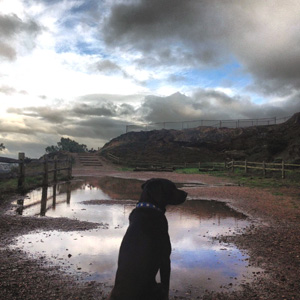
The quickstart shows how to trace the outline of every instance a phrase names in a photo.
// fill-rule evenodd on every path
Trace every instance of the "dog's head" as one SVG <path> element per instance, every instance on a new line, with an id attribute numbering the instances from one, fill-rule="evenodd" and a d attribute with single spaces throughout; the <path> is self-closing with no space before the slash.
<path id="1" fill-rule="evenodd" d="M 154 178 L 145 182 L 142 186 L 143 191 L 141 197 L 140 202 L 148 202 L 158 206 L 159 208 L 164 208 L 168 205 L 177 205 L 182 203 L 186 200 L 187 194 L 185 191 L 178 189 L 172 181 L 166 179 Z"/>

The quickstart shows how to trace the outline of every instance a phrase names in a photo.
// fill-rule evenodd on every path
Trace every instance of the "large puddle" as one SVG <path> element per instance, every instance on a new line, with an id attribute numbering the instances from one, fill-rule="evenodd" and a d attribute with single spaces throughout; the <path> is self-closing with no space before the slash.
<path id="1" fill-rule="evenodd" d="M 128 217 L 140 195 L 141 189 L 141 181 L 135 180 L 105 177 L 107 178 L 87 178 L 83 181 L 62 184 L 44 189 L 38 189 L 29 193 L 23 203 L 19 202 L 18 213 L 23 215 L 57 217 L 66 217 L 86 221 L 102 223 L 102 226 L 94 230 L 75 232 L 46 231 L 25 235 L 18 239 L 16 246 L 33 256 L 45 259 L 62 267 L 70 273 L 80 273 L 82 280 L 94 280 L 102 282 L 108 286 L 113 285 L 116 270 L 119 247 L 128 225 Z M 256 273 L 262 270 L 248 266 L 248 256 L 232 244 L 220 243 L 215 237 L 219 235 L 230 235 L 240 233 L 249 223 L 245 216 L 231 209 L 223 203 L 215 201 L 199 200 L 188 200 L 182 205 L 174 207 L 168 206 L 166 215 L 169 223 L 169 232 L 172 244 L 172 253 L 171 294 L 198 296 L 205 290 L 211 290 L 238 289 L 239 285 L 252 280 Z"/>

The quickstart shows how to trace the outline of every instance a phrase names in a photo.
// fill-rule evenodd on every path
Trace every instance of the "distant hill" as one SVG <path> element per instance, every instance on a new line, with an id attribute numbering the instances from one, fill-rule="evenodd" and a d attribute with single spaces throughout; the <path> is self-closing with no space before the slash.
<path id="1" fill-rule="evenodd" d="M 199 127 L 190 129 L 176 130 L 159 130 L 135 132 L 129 132 L 118 137 L 105 144 L 100 151 L 101 155 L 105 156 L 109 153 L 128 161 L 177 162 L 197 162 L 222 161 L 229 159 L 256 161 L 273 161 L 277 159 L 282 159 L 292 162 L 300 162 L 300 113 L 297 113 L 284 123 L 276 125 L 262 126 L 256 126 L 245 128 L 227 128 Z"/>

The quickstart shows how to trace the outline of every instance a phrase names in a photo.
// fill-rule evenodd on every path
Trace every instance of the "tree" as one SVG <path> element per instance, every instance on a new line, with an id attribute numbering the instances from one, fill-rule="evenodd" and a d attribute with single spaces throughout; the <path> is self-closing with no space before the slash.
<path id="1" fill-rule="evenodd" d="M 52 146 L 54 145 L 50 146 L 49 146 L 45 148 L 46 153 L 52 153 L 60 151 L 59 150 L 58 146 Z"/>
<path id="2" fill-rule="evenodd" d="M 60 142 L 57 143 L 57 146 L 52 145 L 45 148 L 47 154 L 48 153 L 52 153 L 60 151 L 65 151 L 73 153 L 87 152 L 88 150 L 87 146 L 83 144 L 80 144 L 75 141 L 68 138 L 64 138 L 62 137 L 60 141 Z"/>
<path id="3" fill-rule="evenodd" d="M 4 143 L 0 143 L 0 151 L 4 150 L 5 148 L 6 147 L 2 144 Z"/>

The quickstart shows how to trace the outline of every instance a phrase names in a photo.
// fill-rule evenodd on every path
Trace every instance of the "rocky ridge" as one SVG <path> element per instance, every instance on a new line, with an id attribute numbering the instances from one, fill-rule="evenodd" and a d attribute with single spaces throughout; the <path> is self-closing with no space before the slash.
<path id="1" fill-rule="evenodd" d="M 182 162 L 197 162 L 222 161 L 229 159 L 260 161 L 273 161 L 283 159 L 290 162 L 300 162 L 300 113 L 295 113 L 289 120 L 284 123 L 276 125 L 260 126 L 255 126 L 244 128 L 229 128 L 201 127 L 179 130 L 159 130 L 135 132 L 129 132 L 113 139 L 105 145 L 100 151 L 101 155 L 106 156 L 110 153 L 124 160 L 133 161 L 147 161 Z"/>

